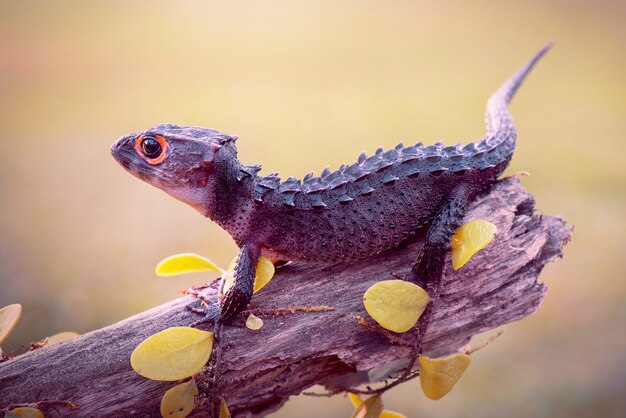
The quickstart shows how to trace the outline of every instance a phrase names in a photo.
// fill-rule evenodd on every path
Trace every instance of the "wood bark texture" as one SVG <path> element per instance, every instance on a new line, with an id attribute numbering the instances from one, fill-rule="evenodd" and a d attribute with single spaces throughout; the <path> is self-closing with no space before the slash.
<path id="1" fill-rule="evenodd" d="M 385 254 L 349 263 L 330 265 L 288 264 L 278 269 L 272 281 L 254 297 L 249 308 L 264 320 L 264 326 L 256 332 L 244 327 L 245 312 L 224 328 L 219 342 L 222 352 L 216 386 L 223 392 L 232 414 L 237 417 L 261 417 L 277 409 L 289 398 L 316 384 L 322 384 L 331 390 L 382 378 L 388 370 L 405 364 L 417 339 L 414 331 L 389 338 L 378 326 L 366 327 L 356 321 L 355 316 L 368 317 L 362 302 L 362 294 L 375 282 L 393 278 L 390 273 L 410 278 L 410 270 L 422 245 L 423 233 L 411 242 Z M 474 335 L 523 318 L 536 310 L 546 292 L 546 286 L 536 280 L 544 265 L 562 255 L 562 247 L 570 238 L 571 230 L 561 218 L 534 214 L 534 198 L 523 189 L 517 178 L 506 178 L 473 203 L 464 220 L 485 219 L 498 227 L 494 241 L 476 255 L 460 270 L 454 272 L 448 258 L 440 298 L 424 338 L 424 353 L 430 356 L 439 356 L 457 351 Z M 189 325 L 199 318 L 184 308 L 195 298 L 185 296 L 112 325 L 55 345 L 30 352 L 0 364 L 0 409 L 11 405 L 50 400 L 67 400 L 79 405 L 80 409 L 48 408 L 45 416 L 82 417 L 158 417 L 161 396 L 177 383 L 152 381 L 135 374 L 129 363 L 131 352 L 145 338 L 168 327 Z M 293 306 L 323 306 L 333 306 L 333 311 L 287 313 L 282 315 L 267 314 L 271 310 Z M 200 405 L 190 416 L 206 416 L 208 405 Z M 214 284 L 206 290 L 209 298 L 217 297 Z"/>

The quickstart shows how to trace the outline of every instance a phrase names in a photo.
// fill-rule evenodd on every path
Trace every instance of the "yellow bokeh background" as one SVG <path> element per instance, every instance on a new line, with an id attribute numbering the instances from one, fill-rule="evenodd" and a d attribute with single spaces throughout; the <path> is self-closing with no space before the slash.
<path id="1" fill-rule="evenodd" d="M 25 307 L 21 322 L 3 347 L 5 351 L 63 330 L 83 332 L 99 328 L 178 296 L 177 290 L 210 279 L 204 274 L 168 279 L 154 277 L 153 268 L 160 259 L 180 251 L 205 254 L 225 268 L 237 250 L 227 233 L 183 204 L 128 175 L 110 158 L 109 145 L 119 136 L 162 122 L 207 126 L 238 135 L 239 156 L 245 164 L 263 163 L 263 174 L 279 170 L 283 178 L 355 161 L 360 151 L 422 141 L 467 142 L 482 136 L 485 99 L 501 82 L 550 39 L 556 44 L 531 75 L 511 105 L 519 130 L 518 148 L 508 172 L 529 171 L 522 183 L 536 196 L 539 212 L 564 216 L 575 228 L 574 240 L 567 246 L 564 259 L 547 267 L 541 277 L 550 289 L 537 314 L 506 327 L 506 334 L 478 353 L 459 385 L 443 401 L 431 402 L 422 395 L 416 380 L 385 394 L 386 407 L 413 417 L 558 417 L 623 416 L 626 412 L 625 253 L 626 171 L 624 164 L 626 130 L 626 3 L 620 1 L 513 1 L 437 2 L 352 0 L 238 1 L 0 2 L 0 306 L 19 302 Z M 340 396 L 329 399 L 295 397 L 274 417 L 347 417 L 352 412 L 349 401 Z"/>

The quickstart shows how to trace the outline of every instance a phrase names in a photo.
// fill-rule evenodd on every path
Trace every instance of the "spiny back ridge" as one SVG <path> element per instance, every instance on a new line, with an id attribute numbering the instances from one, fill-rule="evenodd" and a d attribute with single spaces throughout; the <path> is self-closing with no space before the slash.
<path id="1" fill-rule="evenodd" d="M 504 83 L 488 100 L 486 113 L 487 135 L 477 142 L 445 146 L 441 141 L 426 147 L 420 142 L 406 148 L 402 142 L 390 150 L 384 151 L 381 146 L 369 158 L 364 152 L 359 155 L 357 162 L 351 165 L 344 164 L 332 173 L 327 166 L 317 178 L 310 172 L 301 180 L 291 177 L 281 183 L 277 172 L 264 177 L 256 176 L 261 166 L 241 166 L 239 179 L 249 175 L 255 178 L 253 196 L 255 201 L 262 202 L 266 193 L 275 191 L 280 197 L 283 204 L 289 207 L 296 207 L 296 196 L 302 196 L 299 201 L 306 207 L 322 208 L 336 202 L 344 204 L 353 200 L 356 196 L 370 194 L 377 188 L 404 178 L 448 173 L 463 174 L 470 170 L 490 169 L 500 164 L 503 169 L 512 154 L 516 135 L 514 124 L 507 106 L 524 79 L 533 67 L 552 45 L 548 44 L 542 49 L 526 64 Z"/>

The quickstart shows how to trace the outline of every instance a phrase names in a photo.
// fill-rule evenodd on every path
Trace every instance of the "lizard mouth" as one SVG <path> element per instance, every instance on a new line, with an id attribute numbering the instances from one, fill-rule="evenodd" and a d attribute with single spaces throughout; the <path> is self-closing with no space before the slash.
<path id="1" fill-rule="evenodd" d="M 130 173 L 142 180 L 151 183 L 150 179 L 154 177 L 153 170 L 146 166 L 142 158 L 137 153 L 134 148 L 134 141 L 137 135 L 129 135 L 121 138 L 112 144 L 111 149 L 111 153 L 115 160 Z"/>

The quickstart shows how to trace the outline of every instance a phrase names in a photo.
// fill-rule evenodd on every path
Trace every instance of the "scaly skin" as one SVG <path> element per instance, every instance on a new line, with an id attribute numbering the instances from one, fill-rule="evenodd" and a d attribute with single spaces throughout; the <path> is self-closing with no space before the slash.
<path id="1" fill-rule="evenodd" d="M 282 183 L 277 174 L 258 176 L 259 166 L 246 166 L 237 161 L 235 137 L 211 129 L 163 124 L 120 138 L 112 147 L 112 155 L 131 173 L 190 205 L 228 231 L 241 249 L 233 287 L 221 304 L 221 318 L 226 319 L 235 315 L 247 305 L 252 295 L 252 286 L 258 257 L 263 254 L 275 259 L 325 263 L 341 262 L 370 256 L 395 247 L 426 225 L 431 224 L 424 248 L 414 269 L 416 282 L 438 283 L 451 236 L 459 225 L 466 206 L 476 195 L 494 183 L 510 161 L 515 145 L 516 131 L 507 105 L 528 72 L 548 49 L 548 44 L 492 95 L 487 104 L 487 135 L 478 142 L 445 147 L 441 142 L 427 147 L 420 143 L 406 148 L 401 144 L 386 152 L 380 148 L 370 158 L 362 154 L 355 164 L 342 166 L 332 173 L 326 168 L 318 178 L 308 174 L 302 181 L 291 177 Z"/>

